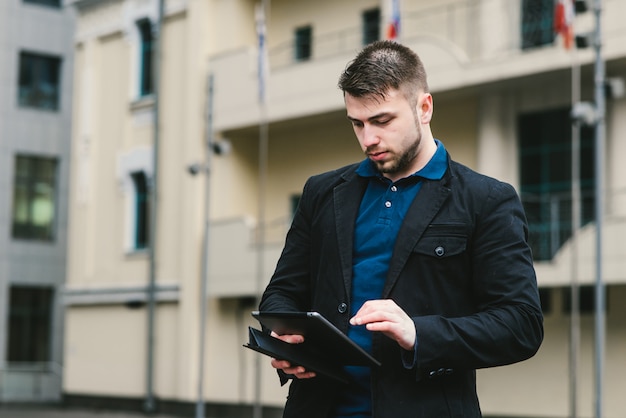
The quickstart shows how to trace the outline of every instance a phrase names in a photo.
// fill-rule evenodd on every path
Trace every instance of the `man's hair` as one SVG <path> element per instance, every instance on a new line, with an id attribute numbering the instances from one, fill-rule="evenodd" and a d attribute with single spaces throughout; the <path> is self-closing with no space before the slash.
<path id="1" fill-rule="evenodd" d="M 428 92 L 427 75 L 424 67 L 418 55 L 409 48 L 394 41 L 383 40 L 372 43 L 365 47 L 346 68 L 339 78 L 338 86 L 343 92 L 355 97 L 368 97 L 384 99 L 389 90 L 394 89 L 400 90 L 408 100 L 414 101 L 418 91 Z"/>

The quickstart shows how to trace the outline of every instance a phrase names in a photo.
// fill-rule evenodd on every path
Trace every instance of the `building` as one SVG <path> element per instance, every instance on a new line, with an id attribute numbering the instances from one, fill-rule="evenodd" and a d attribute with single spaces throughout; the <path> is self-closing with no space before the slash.
<path id="1" fill-rule="evenodd" d="M 68 179 L 70 166 L 73 47 L 73 10 L 65 8 L 60 0 L 7 0 L 0 3 L 0 151 L 0 277 L 0 402 L 26 402 L 57 401 L 61 398 L 63 362 L 63 307 L 62 294 L 66 273 Z"/>
<path id="2" fill-rule="evenodd" d="M 383 35 L 391 13 L 386 1 L 273 1 L 266 11 L 267 61 L 266 103 L 260 103 L 255 1 L 166 0 L 162 25 L 157 1 L 125 0 L 75 0 L 77 12 L 75 98 L 68 272 L 65 296 L 66 308 L 64 391 L 68 403 L 183 410 L 204 403 L 222 416 L 235 416 L 262 404 L 267 415 L 279 412 L 287 390 L 280 387 L 266 359 L 244 348 L 256 298 L 271 274 L 302 187 L 307 176 L 361 159 L 336 84 L 339 73 L 363 45 Z M 479 372 L 479 393 L 485 415 L 568 417 L 573 397 L 580 416 L 592 416 L 594 401 L 593 321 L 594 217 L 593 135 L 589 128 L 581 128 L 581 227 L 572 229 L 572 119 L 572 62 L 581 66 L 581 99 L 593 101 L 593 49 L 567 51 L 553 31 L 554 5 L 553 0 L 448 0 L 435 3 L 415 0 L 402 2 L 400 40 L 419 52 L 429 72 L 436 110 L 432 128 L 457 160 L 515 185 L 527 209 L 545 313 L 546 339 L 537 357 L 520 364 Z M 624 409 L 623 391 L 626 362 L 620 353 L 626 334 L 622 298 L 626 295 L 625 256 L 618 238 L 626 232 L 626 181 L 620 161 L 624 148 L 626 100 L 614 94 L 607 101 L 603 261 L 606 285 L 606 369 L 603 399 L 607 417 L 618 417 Z M 622 0 L 603 1 L 603 52 L 608 76 L 618 87 L 626 65 L 626 35 L 619 18 L 626 10 Z M 575 398 L 570 393 L 569 339 L 572 276 L 580 285 L 580 320 Z M 574 18 L 579 33 L 593 29 L 593 13 L 587 11 Z M 218 155 L 207 143 L 231 146 L 228 155 Z M 156 96 L 150 68 L 157 66 L 160 81 Z M 207 261 L 208 295 L 203 297 L 203 262 Z M 156 231 L 150 228 L 150 217 L 156 212 Z M 206 231 L 208 251 L 202 255 Z M 205 231 L 205 207 L 210 220 Z"/>

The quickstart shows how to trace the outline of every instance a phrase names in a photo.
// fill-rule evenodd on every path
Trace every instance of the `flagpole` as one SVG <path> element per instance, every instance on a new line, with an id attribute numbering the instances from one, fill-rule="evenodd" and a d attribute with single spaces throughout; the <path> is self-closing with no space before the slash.
<path id="1" fill-rule="evenodd" d="M 257 306 L 260 302 L 264 279 L 265 240 L 265 216 L 267 177 L 269 127 L 267 113 L 267 81 L 268 75 L 267 38 L 266 34 L 267 28 L 267 15 L 270 5 L 270 0 L 262 0 L 257 5 L 255 14 L 258 39 L 258 59 L 259 107 L 260 112 L 259 131 L 259 148 L 258 173 L 259 185 L 258 189 L 257 242 L 257 263 L 256 270 L 257 274 L 256 287 Z M 262 418 L 263 410 L 261 396 L 261 383 L 262 379 L 261 356 L 255 356 L 255 380 L 254 397 L 253 418 Z"/>
<path id="2" fill-rule="evenodd" d="M 580 292 L 578 272 L 578 259 L 579 231 L 581 223 L 580 150 L 580 128 L 583 121 L 577 118 L 572 121 L 571 132 L 571 197 L 572 201 L 571 210 L 571 248 L 570 271 L 571 275 L 570 288 L 570 318 L 569 341 L 569 409 L 571 418 L 578 418 L 578 380 L 580 341 Z M 558 0 L 555 5 L 554 18 L 554 29 L 557 35 L 561 35 L 563 44 L 566 50 L 572 49 L 574 39 L 575 9 L 574 0 Z M 572 110 L 579 104 L 581 97 L 581 87 L 580 65 L 575 47 L 571 54 L 571 92 Z"/>
<path id="3" fill-rule="evenodd" d="M 570 378 L 569 394 L 570 412 L 570 418 L 578 418 L 578 410 L 577 406 L 580 333 L 579 281 L 578 274 L 578 245 L 579 229 L 581 225 L 581 199 L 580 176 L 580 123 L 572 123 L 572 161 L 571 165 L 572 177 L 571 187 L 572 201 L 572 220 L 571 224 L 572 232 L 571 259 L 570 310 L 570 358 L 569 362 Z M 572 100 L 572 107 L 580 101 L 580 65 L 578 59 L 577 49 L 574 48 L 572 54 L 571 80 Z"/>
<path id="4" fill-rule="evenodd" d="M 604 207 L 604 179 L 603 172 L 604 168 L 605 136 L 605 69 L 601 53 L 602 48 L 601 27 L 601 20 L 602 0 L 596 0 L 594 8 L 595 20 L 595 29 L 594 44 L 596 57 L 594 74 L 595 90 L 595 103 L 597 115 L 595 130 L 595 175 L 596 181 L 595 192 L 596 242 L 596 270 L 595 293 L 595 359 L 596 363 L 595 372 L 595 418 L 603 418 L 603 387 L 604 365 L 605 335 L 605 289 L 603 281 L 602 258 L 602 250 Z"/>

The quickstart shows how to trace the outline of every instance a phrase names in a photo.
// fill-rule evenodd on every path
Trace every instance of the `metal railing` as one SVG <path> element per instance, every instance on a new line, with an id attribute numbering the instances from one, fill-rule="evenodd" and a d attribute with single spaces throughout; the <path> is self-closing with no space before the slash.
<path id="1" fill-rule="evenodd" d="M 62 379 L 63 369 L 60 364 L 53 362 L 36 362 L 32 363 L 10 362 L 0 369 L 0 401 L 13 402 L 42 402 L 57 401 L 61 399 L 62 387 Z"/>
<path id="2" fill-rule="evenodd" d="M 468 60 L 480 57 L 483 49 L 478 31 L 480 23 L 477 19 L 486 7 L 487 0 L 469 2 L 465 1 L 448 2 L 444 4 L 432 5 L 413 10 L 406 10 L 402 16 L 400 40 L 404 42 L 411 42 L 422 38 L 446 45 L 448 49 L 460 59 Z M 303 60 L 296 55 L 297 45 L 295 39 L 270 46 L 268 50 L 269 62 L 273 70 L 345 54 L 352 55 L 364 46 L 364 27 L 355 26 L 336 31 L 318 34 L 314 33 L 310 42 L 311 53 L 309 57 Z M 518 34 L 510 31 L 506 40 L 500 45 L 501 52 L 509 52 L 521 49 L 522 38 L 526 35 L 520 32 L 525 30 L 519 21 Z M 498 0 L 508 7 L 501 7 L 497 4 L 488 6 L 493 8 L 500 14 L 498 19 L 502 19 L 502 10 L 506 10 L 509 15 L 505 17 L 512 23 L 518 21 L 518 13 L 510 8 L 507 0 Z M 384 38 L 385 20 L 380 20 L 380 38 Z M 483 26 L 489 22 L 482 22 Z"/>
<path id="3" fill-rule="evenodd" d="M 522 193 L 521 199 L 526 212 L 529 229 L 529 242 L 533 252 L 533 256 L 536 261 L 550 261 L 573 235 L 572 210 L 572 193 L 568 192 L 538 194 Z M 595 210 L 594 205 L 595 199 L 593 190 L 586 190 L 581 193 L 581 199 L 579 203 L 581 224 L 579 229 L 595 221 Z M 611 217 L 614 210 L 612 203 L 622 199 L 626 200 L 626 190 L 614 190 L 606 193 L 605 200 L 606 200 L 605 211 L 607 216 Z"/>

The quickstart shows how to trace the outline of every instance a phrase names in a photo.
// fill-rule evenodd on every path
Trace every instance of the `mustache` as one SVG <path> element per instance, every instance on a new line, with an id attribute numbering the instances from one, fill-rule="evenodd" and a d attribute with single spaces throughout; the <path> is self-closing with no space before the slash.
<path id="1" fill-rule="evenodd" d="M 369 147 L 365 149 L 365 154 L 369 155 L 371 154 L 375 154 L 383 152 L 387 152 L 388 150 L 374 146 L 373 147 Z"/>

